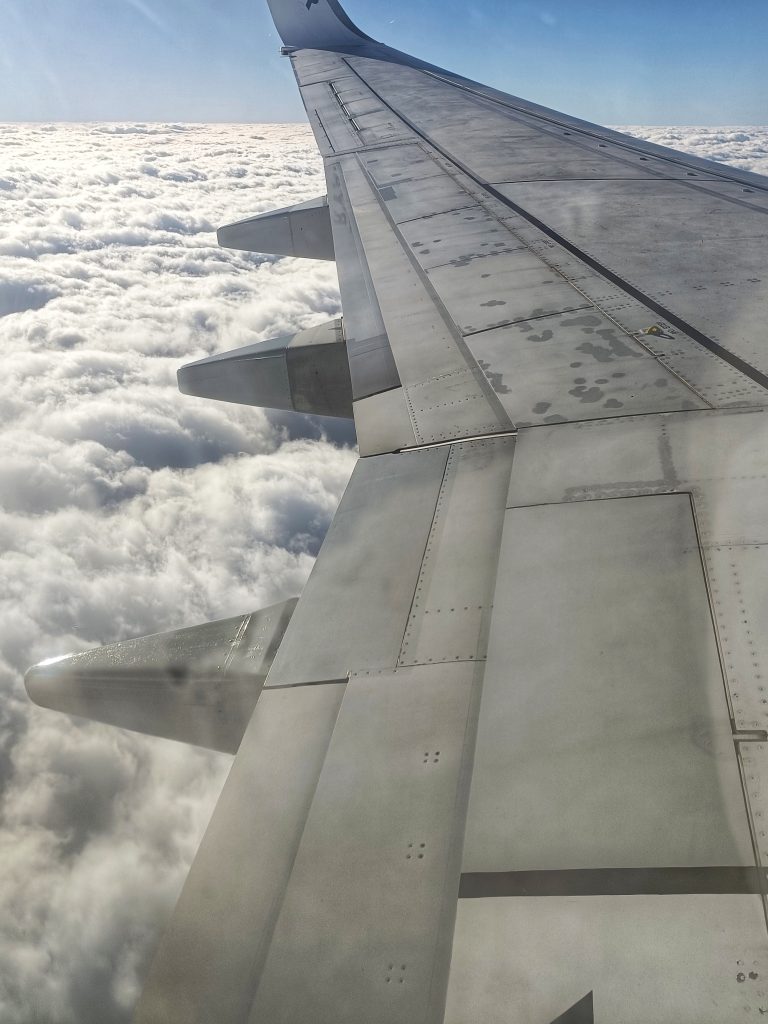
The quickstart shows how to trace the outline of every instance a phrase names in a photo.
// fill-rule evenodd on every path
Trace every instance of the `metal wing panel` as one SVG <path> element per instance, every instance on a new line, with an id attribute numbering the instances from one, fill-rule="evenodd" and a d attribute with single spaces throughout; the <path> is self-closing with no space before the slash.
<path id="1" fill-rule="evenodd" d="M 296 610 L 296 627 L 288 630 L 267 677 L 267 688 L 346 678 L 351 672 L 393 670 L 396 666 L 421 563 L 428 540 L 449 453 L 446 447 L 408 453 L 407 459 L 392 455 L 358 461 Z"/>
<path id="2" fill-rule="evenodd" d="M 768 496 L 765 411 L 707 411 L 544 426 L 519 431 L 502 540 L 470 797 L 446 1020 L 506 1020 L 510 1003 L 521 1023 L 553 1022 L 590 993 L 596 1021 L 619 1019 L 636 1024 L 704 1020 L 725 1024 L 767 1008 L 762 979 L 768 964 L 763 898 L 765 893 L 768 700 L 764 675 L 768 647 L 758 626 L 766 614 L 765 563 Z"/>
<path id="3" fill-rule="evenodd" d="M 623 1024 L 703 1024 L 728 1024 L 758 1018 L 766 1009 L 762 979 L 768 969 L 764 935 L 765 923 L 760 897 L 742 894 L 709 894 L 693 896 L 680 894 L 652 897 L 635 895 L 496 898 L 460 900 L 458 911 L 445 1023 L 522 1024 L 588 1024 L 619 1021 Z"/>
<path id="4" fill-rule="evenodd" d="M 349 681 L 303 835 L 249 1021 L 285 1024 L 308 1021 L 318 1024 L 438 1024 L 442 1022 L 460 865 L 460 849 L 469 765 L 473 744 L 478 674 L 474 665 L 466 662 L 447 666 L 423 666 Z"/>
<path id="5" fill-rule="evenodd" d="M 330 200 L 338 235 L 353 230 L 357 243 L 353 272 L 348 276 L 345 257 L 337 260 L 343 304 L 350 295 L 350 329 L 357 337 L 354 286 L 364 265 L 403 392 L 381 403 L 356 402 L 355 413 L 362 454 L 504 431 L 521 424 L 613 416 L 619 408 L 633 414 L 763 402 L 760 374 L 714 339 L 701 340 L 701 331 L 664 306 L 673 323 L 659 316 L 659 302 L 615 274 L 605 273 L 590 255 L 508 199 L 500 182 L 515 179 L 514 160 L 534 161 L 536 178 L 556 178 L 564 188 L 587 174 L 586 165 L 571 163 L 588 157 L 592 181 L 578 181 L 583 186 L 671 188 L 702 198 L 679 180 L 694 175 L 701 190 L 706 175 L 678 163 L 634 153 L 623 143 L 602 144 L 591 136 L 576 140 L 528 113 L 521 114 L 415 68 L 368 57 L 336 55 L 324 65 L 325 82 L 313 77 L 312 103 L 323 93 L 325 132 L 344 131 L 343 153 L 326 157 Z M 345 101 L 345 93 L 357 109 L 385 102 L 396 124 L 396 144 L 376 145 Z M 519 322 L 529 338 L 553 336 L 546 319 L 559 318 L 559 340 L 543 347 L 514 345 L 492 332 Z M 585 334 L 591 329 L 562 314 L 578 312 L 594 317 L 593 332 L 614 336 L 593 351 Z M 485 152 L 502 153 L 504 174 L 482 164 Z M 396 413 L 390 433 L 378 408 L 391 407 Z M 302 51 L 292 58 L 301 82 L 303 61 L 315 59 Z M 559 373 L 552 373 L 552 354 L 559 352 Z M 411 421 L 412 442 L 403 426 L 406 411 Z M 585 344 L 586 357 L 572 353 Z"/>
<path id="6" fill-rule="evenodd" d="M 243 1024 L 248 1015 L 312 799 L 345 689 L 343 683 L 271 691 L 262 694 L 155 959 L 136 1013 L 135 1024 Z"/>
<path id="7" fill-rule="evenodd" d="M 510 474 L 487 467 L 475 487 L 495 508 L 485 519 L 469 483 L 470 445 L 463 471 L 450 447 L 399 664 L 485 655 L 486 600 L 467 605 L 451 630 L 459 597 L 496 580 L 446 1020 L 507 1019 L 510 1004 L 521 1021 L 608 1019 L 729 1021 L 742 1009 L 764 1007 L 762 988 L 740 989 L 746 973 L 733 980 L 723 959 L 764 969 L 768 944 L 759 916 L 764 882 L 753 861 L 768 789 L 762 780 L 763 716 L 759 686 L 736 688 L 735 675 L 762 663 L 748 634 L 766 602 L 744 544 L 762 535 L 749 510 L 764 505 L 752 473 L 726 470 L 718 454 L 735 447 L 745 465 L 754 451 L 748 417 L 716 416 L 709 410 L 766 404 L 759 341 L 750 318 L 762 302 L 756 263 L 764 236 L 747 242 L 745 218 L 728 234 L 726 201 L 747 218 L 755 181 L 494 93 L 384 50 L 360 51 L 327 66 L 325 87 L 337 102 L 323 111 L 358 133 L 353 146 L 328 156 L 329 188 L 357 236 L 401 384 L 379 396 L 375 416 L 359 400 L 355 410 L 362 452 L 403 445 L 403 398 L 416 444 L 467 437 L 486 407 L 497 418 L 487 435 L 515 428 L 527 454 L 513 465 L 501 549 L 495 487 Z M 746 283 L 735 301 L 713 312 L 704 288 L 720 296 L 728 282 L 694 280 L 706 261 L 744 242 L 733 263 Z M 677 285 L 664 253 L 697 234 L 704 243 Z M 481 514 L 465 560 L 450 518 L 463 504 Z M 597 437 L 616 478 L 602 486 L 590 442 Z M 562 934 L 554 968 L 537 981 L 553 928 Z M 740 339 L 709 328 L 734 320 L 748 295 Z M 601 238 L 601 211 L 623 254 L 619 262 Z M 652 196 L 662 202 L 652 231 L 642 228 Z M 374 145 L 367 126 L 385 126 L 391 145 Z M 680 975 L 706 978 L 693 996 Z M 400 425 L 387 434 L 387 411 L 396 411 Z M 543 198 L 548 190 L 559 198 L 554 213 Z M 513 900 L 493 888 L 518 885 Z M 346 286 L 344 260 L 338 265 L 343 302 Z M 724 688 L 722 662 L 734 678 Z M 301 80 L 302 53 L 293 57 Z"/>
<path id="8" fill-rule="evenodd" d="M 741 174 L 709 164 L 706 170 L 679 157 L 646 154 L 644 148 L 591 125 L 588 133 L 553 126 L 550 120 L 519 112 L 503 101 L 492 101 L 414 68 L 394 70 L 384 62 L 353 56 L 347 61 L 382 99 L 423 139 L 495 196 L 508 200 L 511 209 L 531 222 L 545 225 L 550 237 L 586 258 L 598 272 L 606 271 L 629 291 L 694 336 L 761 384 L 765 384 L 765 352 L 758 339 L 765 301 L 763 268 L 768 240 L 765 203 L 751 201 L 753 194 L 765 198 L 768 186 L 756 176 L 735 195 Z M 538 138 L 516 135 L 521 117 Z M 579 163 L 588 153 L 590 166 Z"/>
<path id="9" fill-rule="evenodd" d="M 689 495 L 664 495 L 531 506 L 507 510 L 501 547 L 464 853 L 464 872 L 575 871 L 583 869 L 629 869 L 753 864 L 752 844 Z"/>
<path id="10" fill-rule="evenodd" d="M 692 495 L 698 534 L 716 623 L 730 712 L 739 731 L 768 730 L 768 698 L 766 694 L 765 667 L 768 663 L 768 639 L 756 623 L 761 622 L 765 609 L 765 553 L 768 548 L 768 479 L 764 467 L 768 438 L 768 420 L 764 411 L 726 411 L 623 419 L 617 422 L 572 424 L 520 432 L 507 506 L 514 507 L 653 494 L 684 493 Z"/>

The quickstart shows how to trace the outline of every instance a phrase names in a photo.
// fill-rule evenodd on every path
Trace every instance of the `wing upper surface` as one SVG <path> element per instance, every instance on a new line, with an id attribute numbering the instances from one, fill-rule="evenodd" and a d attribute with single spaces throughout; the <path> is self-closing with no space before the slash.
<path id="1" fill-rule="evenodd" d="M 380 52 L 369 55 L 299 50 L 291 58 L 326 165 L 342 300 L 357 286 L 363 263 L 402 385 L 360 398 L 354 406 L 362 454 L 503 431 L 536 423 L 764 403 L 767 363 L 760 326 L 766 286 L 761 263 L 768 231 L 768 191 L 751 176 L 642 144 L 624 136 L 535 111 L 531 107 Z M 350 358 L 367 340 L 368 324 L 358 324 L 352 301 L 345 322 Z"/>
<path id="2" fill-rule="evenodd" d="M 325 163 L 353 403 L 361 456 L 276 656 L 220 801 L 152 970 L 138 1013 L 142 1023 L 449 1024 L 592 1020 L 633 1024 L 728 1024 L 768 1012 L 765 912 L 768 718 L 765 561 L 768 507 L 764 260 L 768 185 L 759 177 L 673 153 L 467 81 L 374 42 L 353 26 L 335 0 L 269 0 Z"/>

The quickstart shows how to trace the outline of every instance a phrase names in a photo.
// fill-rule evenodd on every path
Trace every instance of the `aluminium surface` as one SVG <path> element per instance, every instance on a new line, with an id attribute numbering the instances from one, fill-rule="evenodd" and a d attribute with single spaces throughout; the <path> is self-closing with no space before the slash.
<path id="1" fill-rule="evenodd" d="M 277 916 L 345 689 L 344 683 L 269 691 L 260 698 L 151 969 L 135 1018 L 138 1024 L 209 1024 L 241 1024 L 246 1020 Z"/>
<path id="2" fill-rule="evenodd" d="M 551 226 L 549 231 L 624 282 L 634 292 L 647 296 L 657 310 L 670 306 L 669 315 L 679 316 L 683 325 L 691 318 L 693 329 L 739 361 L 739 369 L 761 357 L 755 341 L 760 335 L 761 290 L 764 243 L 751 238 L 756 229 L 759 240 L 765 236 L 760 227 L 745 230 L 738 227 L 736 233 L 698 248 L 691 246 L 677 253 L 678 263 L 646 281 L 633 272 L 643 267 L 634 245 L 621 243 L 620 272 L 612 264 L 618 253 L 606 250 L 605 261 L 581 246 L 578 239 L 567 239 Z M 734 170 L 709 167 L 709 174 L 699 167 L 703 162 L 640 156 L 648 147 L 638 148 L 636 157 L 661 169 L 648 174 L 649 181 L 562 182 L 541 180 L 529 185 L 484 186 L 498 198 L 506 188 L 540 190 L 549 187 L 610 189 L 615 196 L 630 198 L 634 188 L 672 189 L 686 201 L 685 227 L 679 212 L 673 211 L 656 229 L 656 240 L 674 238 L 677 231 L 689 231 L 695 224 L 705 225 L 711 206 L 726 205 L 743 215 L 763 216 L 761 206 L 746 210 L 737 201 L 706 192 L 709 178 L 721 182 L 758 179 Z M 510 180 L 509 163 L 504 174 L 496 175 L 482 164 L 483 146 L 465 145 L 463 124 L 444 124 L 436 135 L 429 105 L 415 100 L 417 86 L 405 84 L 408 75 L 429 79 L 429 88 L 451 92 L 453 87 L 414 70 L 394 76 L 384 63 L 355 56 L 347 60 L 365 82 L 371 85 L 424 141 L 431 142 L 483 186 L 484 182 Z M 632 152 L 632 143 L 594 143 L 595 150 L 606 163 L 602 177 L 611 178 L 607 163 Z M 539 215 L 509 200 L 512 207 L 537 222 L 552 221 L 549 205 L 540 208 Z M 724 278 L 718 271 L 726 254 L 735 261 L 735 273 Z M 463 92 L 464 118 L 477 107 L 477 97 Z M 503 105 L 493 104 L 488 116 L 493 118 L 513 116 Z M 538 179 L 557 178 L 544 159 L 537 175 Z M 611 237 L 632 239 L 613 218 Z M 532 117 L 530 123 L 549 135 L 552 127 Z M 670 269 L 677 283 L 673 301 L 669 300 Z M 572 146 L 571 140 L 562 138 L 552 144 Z M 492 146 L 492 134 L 487 135 L 486 146 Z M 759 370 L 761 384 L 766 376 Z M 664 245 L 658 242 L 664 258 Z"/>
<path id="3" fill-rule="evenodd" d="M 765 302 L 768 295 L 768 277 L 763 264 L 768 241 L 767 211 L 754 206 L 746 207 L 730 198 L 672 182 L 639 183 L 591 182 L 539 182 L 534 184 L 502 185 L 500 190 L 526 211 L 546 221 L 557 232 L 581 248 L 754 366 L 765 372 L 768 368 L 768 358 L 763 340 Z M 671 238 L 663 229 L 671 222 L 675 224 L 675 237 Z M 631 245 L 620 244 L 622 238 L 631 239 Z"/>
<path id="4" fill-rule="evenodd" d="M 722 665 L 735 724 L 739 730 L 768 729 L 768 638 L 762 626 L 766 616 L 765 561 L 768 548 L 768 472 L 765 467 L 765 453 L 768 448 L 768 412 L 758 410 L 707 412 L 622 419 L 617 422 L 573 424 L 556 428 L 542 427 L 519 433 L 514 471 L 507 503 L 509 507 L 527 506 L 649 494 L 682 493 L 692 494 L 699 539 L 723 656 Z"/>
<path id="5" fill-rule="evenodd" d="M 527 323 L 572 310 L 611 320 L 602 329 L 623 328 L 629 335 L 656 327 L 659 312 L 600 274 L 586 261 L 553 243 L 533 225 L 489 192 L 429 145 L 429 138 L 413 131 L 414 144 L 405 143 L 328 161 L 329 181 L 338 181 L 337 192 L 344 195 L 345 218 L 355 220 L 359 241 L 357 259 L 366 263 L 406 399 L 415 445 L 504 431 L 514 422 L 537 422 L 537 411 L 557 397 L 560 407 L 541 416 L 572 418 L 610 415 L 619 407 L 635 413 L 761 402 L 762 388 L 741 369 L 719 359 L 676 326 L 674 351 L 654 340 L 626 338 L 626 346 L 647 357 L 628 379 L 594 374 L 595 382 L 563 365 L 561 381 L 554 380 L 546 356 L 539 367 L 534 350 L 522 379 L 515 373 L 517 397 L 496 403 L 483 387 L 479 368 L 491 384 L 518 367 L 508 350 L 483 344 L 485 335 L 508 323 Z M 358 433 L 362 455 L 386 451 L 388 438 L 380 417 L 358 406 Z M 387 73 L 361 58 L 348 58 L 359 77 L 358 99 L 364 95 L 365 78 Z M 452 209 L 431 211 L 428 185 L 439 186 Z M 393 426 L 389 450 L 403 448 L 408 429 Z M 342 64 L 328 66 L 328 88 L 339 89 Z M 397 409 L 402 422 L 402 400 L 393 396 L 384 405 Z M 345 263 L 339 261 L 340 287 L 345 296 Z M 580 343 L 575 329 L 562 343 Z M 656 188 L 660 182 L 648 171 L 648 182 Z M 327 116 L 344 118 L 342 107 Z M 548 136 L 547 146 L 560 144 Z M 487 354 L 495 351 L 498 365 Z"/>
<path id="6" fill-rule="evenodd" d="M 327 195 L 283 209 L 269 212 L 219 228 L 217 232 L 217 238 L 220 245 L 253 252 L 263 252 L 316 259 L 333 260 L 335 255 L 333 245 Z"/>
<path id="7" fill-rule="evenodd" d="M 398 660 L 399 666 L 484 659 L 488 628 L 491 618 L 493 593 L 506 496 L 514 452 L 514 437 L 507 436 L 467 442 L 451 446 L 418 578 Z"/>
<path id="8" fill-rule="evenodd" d="M 467 341 L 471 351 L 486 374 L 511 420 L 519 426 L 546 423 L 708 407 L 697 392 L 672 373 L 633 337 L 628 335 L 595 308 L 518 323 L 472 336 Z"/>
<path id="9" fill-rule="evenodd" d="M 411 418 L 405 391 L 402 387 L 396 387 L 354 402 L 354 417 L 359 449 L 361 457 L 377 455 L 414 447 L 420 443 Z"/>
<path id="10" fill-rule="evenodd" d="M 249 405 L 340 417 L 352 418 L 352 392 L 348 361 L 341 320 L 337 319 L 300 331 L 293 335 L 253 344 L 234 350 L 213 355 L 183 366 L 177 372 L 179 389 L 186 394 Z"/>
<path id="11" fill-rule="evenodd" d="M 527 955 L 522 943 L 508 956 L 493 937 L 509 918 L 535 930 L 537 907 L 506 899 L 496 926 L 493 898 L 460 900 L 459 915 L 485 913 L 492 933 L 472 951 L 457 929 L 447 1020 L 508 1019 L 510 1004 L 521 1021 L 548 1022 L 590 1001 L 600 1021 L 622 991 L 629 1020 L 708 1020 L 711 993 L 724 992 L 712 1021 L 731 1024 L 734 1012 L 768 1008 L 761 986 L 745 991 L 724 956 L 750 955 L 765 962 L 766 940 L 760 892 L 765 882 L 753 870 L 758 821 L 745 803 L 743 756 L 755 757 L 761 734 L 731 733 L 731 698 L 722 683 L 723 638 L 711 619 L 717 600 L 699 556 L 699 539 L 707 537 L 701 494 L 662 486 L 662 497 L 632 497 L 655 507 L 604 500 L 574 520 L 571 505 L 509 510 L 509 535 L 531 563 L 529 587 L 502 557 L 490 629 L 499 647 L 486 675 L 482 720 L 499 728 L 499 750 L 510 756 L 515 728 L 526 729 L 526 689 L 535 694 L 548 659 L 562 667 L 552 675 L 566 688 L 538 727 L 529 728 L 531 776 L 504 812 L 494 805 L 503 875 L 519 842 L 531 844 L 531 863 L 565 852 L 593 871 L 603 858 L 630 865 L 618 886 L 638 885 L 638 870 L 683 889 L 650 900 L 621 889 L 563 909 L 570 897 L 554 895 L 568 948 L 578 944 L 582 929 L 589 954 L 602 969 L 561 971 L 566 987 L 534 983 L 540 957 L 550 955 L 543 928 L 536 956 Z M 588 136 L 565 149 L 532 110 L 517 118 L 506 149 L 492 154 L 504 111 L 471 112 L 479 131 L 471 134 L 465 96 L 447 103 L 458 121 L 420 100 L 422 71 L 393 72 L 386 62 L 351 55 L 345 61 L 404 121 L 414 140 L 371 153 L 367 146 L 327 165 L 343 175 L 405 393 L 427 384 L 449 402 L 451 384 L 466 353 L 484 373 L 525 445 L 564 427 L 525 425 L 602 416 L 606 435 L 626 424 L 696 420 L 699 446 L 706 450 L 713 408 L 765 405 L 764 381 L 748 359 L 729 360 L 721 337 L 706 338 L 697 323 L 666 319 L 667 294 L 647 296 L 634 278 L 605 272 L 591 254 L 544 226 L 484 180 L 507 182 L 526 177 L 591 177 L 598 187 L 694 192 L 682 181 L 695 177 L 697 188 L 722 188 L 719 168 L 671 158 L 617 137 Z M 516 311 L 514 292 L 526 268 L 557 291 L 557 300 Z M 579 759 L 569 729 L 600 730 L 601 712 L 613 715 L 604 745 L 584 741 L 595 757 Z M 390 269 L 420 297 L 398 325 L 401 309 L 385 278 Z M 579 603 L 565 629 L 542 630 L 542 609 L 561 601 L 561 617 L 569 614 L 569 593 Z M 489 754 L 498 778 L 486 788 L 502 800 L 515 767 Z M 606 571 L 582 603 L 566 574 L 593 581 L 597 565 Z M 568 713 L 568 684 L 590 694 L 581 717 Z M 548 452 L 528 460 L 524 472 L 549 478 Z M 724 921 L 717 937 L 702 942 L 699 929 L 719 913 Z M 653 935 L 653 906 L 658 906 L 660 949 L 654 956 L 643 949 Z M 570 470 L 589 480 L 591 454 L 586 447 Z M 421 381 L 430 344 L 443 372 Z M 651 436 L 637 440 L 648 459 L 667 443 Z M 606 672 L 600 636 L 611 636 L 615 665 Z M 732 883 L 748 888 L 700 895 L 698 887 Z M 692 976 L 707 975 L 695 998 L 682 1002 Z M 482 980 L 482 999 L 462 968 L 465 960 Z M 752 804 L 768 796 L 754 773 Z M 509 672 L 528 647 L 528 671 Z M 499 706 L 494 713 L 492 673 L 499 676 Z M 604 693 L 590 693 L 587 681 L 603 678 Z M 480 746 L 474 772 L 481 785 L 484 754 Z M 584 782 L 587 798 L 563 796 Z M 422 341 L 415 351 L 403 343 L 409 332 Z M 693 204 L 709 203 L 710 194 L 698 191 Z M 441 83 L 431 95 L 443 97 L 451 87 Z M 633 438 L 620 442 L 632 461 Z M 750 588 L 733 581 L 742 602 Z M 638 924 L 634 930 L 624 917 L 630 907 Z M 679 828 L 664 828 L 680 812 Z M 424 436 L 413 418 L 416 443 Z M 528 805 L 519 796 L 538 792 Z M 569 831 L 578 849 L 568 850 Z"/>
<path id="12" fill-rule="evenodd" d="M 332 197 L 332 217 L 331 224 L 338 263 L 344 264 L 343 287 L 344 330 L 354 401 L 399 386 L 400 382 L 368 267 L 365 261 L 359 236 L 341 174 L 337 171 L 327 174 L 329 193 Z"/>
<path id="13" fill-rule="evenodd" d="M 445 666 L 421 666 L 386 675 L 349 680 L 303 834 L 249 1022 L 291 1023 L 311 1020 L 317 1024 L 357 1024 L 361 1021 L 401 1024 L 442 1019 L 450 955 L 450 937 L 455 913 L 467 781 L 473 744 L 477 679 L 476 665 L 467 662 Z"/>
<path id="14" fill-rule="evenodd" d="M 446 447 L 409 453 L 406 457 L 387 455 L 358 461 L 294 615 L 297 624 L 277 653 L 265 685 L 270 687 L 346 678 L 350 672 L 363 667 L 372 671 L 395 668 L 449 453 Z"/>
<path id="15" fill-rule="evenodd" d="M 463 861 L 465 873 L 753 864 L 753 852 L 689 495 L 680 493 L 508 509 L 501 546 Z"/>
<path id="16" fill-rule="evenodd" d="M 251 717 L 269 669 L 296 604 L 296 598 L 244 615 L 136 639 L 126 640 L 43 663 L 28 671 L 25 682 L 30 696 L 39 704 L 131 730 L 235 754 Z"/>
<path id="17" fill-rule="evenodd" d="M 768 971 L 763 910 L 758 896 L 743 894 L 676 895 L 636 896 L 632 895 L 497 898 L 460 900 L 457 914 L 445 1024 L 479 1021 L 488 1024 L 561 1024 L 646 1023 L 660 1021 L 671 1024 L 727 1024 L 760 1019 L 766 1006 L 765 976 Z M 565 1015 L 587 997 L 594 1014 Z"/>

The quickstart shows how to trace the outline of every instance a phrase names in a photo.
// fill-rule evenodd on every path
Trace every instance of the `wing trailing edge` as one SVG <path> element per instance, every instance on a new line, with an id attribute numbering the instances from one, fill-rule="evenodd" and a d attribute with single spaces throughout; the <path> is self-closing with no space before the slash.
<path id="1" fill-rule="evenodd" d="M 132 730 L 229 753 L 236 753 L 297 600 L 292 599 L 250 614 L 107 645 L 70 656 L 50 659 L 30 668 L 24 681 L 30 698 L 41 706 Z"/>

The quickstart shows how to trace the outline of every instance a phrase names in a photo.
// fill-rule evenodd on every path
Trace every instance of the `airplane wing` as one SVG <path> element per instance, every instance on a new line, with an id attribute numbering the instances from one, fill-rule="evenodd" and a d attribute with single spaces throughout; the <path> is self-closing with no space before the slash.
<path id="1" fill-rule="evenodd" d="M 630 138 L 477 84 L 383 46 L 359 32 L 335 0 L 268 0 L 327 169 L 327 197 L 221 229 L 223 244 L 337 261 L 344 322 L 193 364 L 179 372 L 183 391 L 354 417 L 361 455 L 303 593 L 263 671 L 268 672 L 223 792 L 148 978 L 137 1021 L 296 1024 L 731 1024 L 768 1014 L 768 938 L 765 903 L 768 844 L 768 602 L 766 258 L 768 180 Z M 66 661 L 47 670 L 46 695 L 80 685 L 79 668 Z"/>

